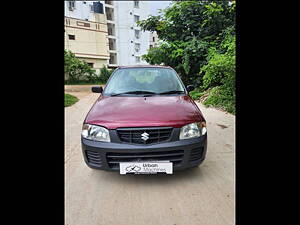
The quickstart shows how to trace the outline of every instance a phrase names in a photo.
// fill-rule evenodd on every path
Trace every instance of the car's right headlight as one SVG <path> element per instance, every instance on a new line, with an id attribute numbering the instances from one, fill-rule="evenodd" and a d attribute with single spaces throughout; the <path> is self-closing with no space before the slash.
<path id="1" fill-rule="evenodd" d="M 88 124 L 84 124 L 82 128 L 82 130 L 81 134 L 83 138 L 96 141 L 109 142 L 110 142 L 110 139 L 109 132 L 106 128 L 99 126 Z"/>
<path id="2" fill-rule="evenodd" d="M 199 137 L 206 134 L 206 123 L 204 122 L 197 122 L 189 124 L 188 124 L 182 127 L 180 131 L 180 135 L 179 138 L 180 140 L 194 138 Z"/>

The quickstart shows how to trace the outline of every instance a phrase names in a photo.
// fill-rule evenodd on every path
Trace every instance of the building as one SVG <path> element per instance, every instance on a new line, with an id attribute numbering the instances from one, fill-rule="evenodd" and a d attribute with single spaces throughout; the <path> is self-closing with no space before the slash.
<path id="1" fill-rule="evenodd" d="M 155 32 L 151 32 L 150 34 L 149 45 L 150 43 L 149 48 L 157 47 L 159 45 L 159 41 L 158 36 L 156 30 Z"/>
<path id="2" fill-rule="evenodd" d="M 66 5 L 71 4 L 77 4 L 71 12 L 68 7 L 65 7 L 65 16 L 87 21 L 93 21 L 93 13 L 94 4 L 101 4 L 103 12 L 106 18 L 107 28 L 108 53 L 109 58 L 108 65 L 111 69 L 118 66 L 130 65 L 147 64 L 147 63 L 141 59 L 141 55 L 146 54 L 149 48 L 150 34 L 148 31 L 144 32 L 136 24 L 137 21 L 146 19 L 149 15 L 150 10 L 149 6 L 149 2 L 145 1 L 80 1 L 66 1 Z"/>
<path id="3" fill-rule="evenodd" d="M 103 65 L 107 66 L 109 62 L 109 49 L 108 45 L 107 32 L 108 34 L 107 27 L 106 15 L 104 14 L 103 7 L 100 2 L 96 3 L 91 2 L 77 1 L 65 1 L 65 49 L 72 51 L 78 58 L 86 62 L 93 68 L 98 72 Z"/>
<path id="4" fill-rule="evenodd" d="M 141 59 L 141 55 L 146 54 L 149 47 L 149 43 L 150 31 L 143 32 L 140 27 L 137 26 L 137 21 L 146 19 L 149 15 L 150 10 L 148 1 L 105 1 L 105 11 L 107 18 L 109 39 L 110 65 L 112 67 L 120 65 L 120 66 L 129 65 L 148 64 Z"/>

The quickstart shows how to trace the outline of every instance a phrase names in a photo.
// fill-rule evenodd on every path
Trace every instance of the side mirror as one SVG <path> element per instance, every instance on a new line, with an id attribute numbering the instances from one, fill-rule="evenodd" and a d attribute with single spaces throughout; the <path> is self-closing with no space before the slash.
<path id="1" fill-rule="evenodd" d="M 91 88 L 92 92 L 97 93 L 102 93 L 103 91 L 103 90 L 102 86 L 95 86 Z"/>
<path id="2" fill-rule="evenodd" d="M 194 90 L 195 89 L 193 85 L 188 85 L 186 88 L 188 92 L 190 92 Z"/>

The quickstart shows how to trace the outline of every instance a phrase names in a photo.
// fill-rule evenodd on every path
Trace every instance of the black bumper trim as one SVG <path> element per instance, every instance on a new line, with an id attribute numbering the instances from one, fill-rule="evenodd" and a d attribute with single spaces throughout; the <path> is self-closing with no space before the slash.
<path id="1" fill-rule="evenodd" d="M 112 153 L 117 153 L 118 159 L 122 158 L 122 154 L 124 153 L 123 157 L 125 160 L 131 157 L 125 157 L 131 154 L 133 158 L 137 158 L 141 161 L 150 157 L 150 156 L 157 157 L 165 157 L 164 160 L 168 160 L 168 156 L 171 162 L 174 159 L 173 168 L 174 171 L 180 170 L 196 166 L 202 163 L 205 158 L 206 154 L 207 146 L 207 134 L 198 138 L 177 141 L 167 142 L 157 144 L 149 145 L 137 145 L 121 143 L 114 143 L 98 142 L 92 141 L 85 139 L 81 138 L 82 148 L 83 154 L 85 162 L 88 166 L 94 169 L 98 169 L 112 171 L 119 171 L 119 167 L 111 161 L 112 157 L 108 157 L 114 154 Z M 194 160 L 194 154 L 191 154 L 193 150 L 197 152 L 201 152 L 201 158 L 200 156 Z M 183 152 L 182 159 L 178 159 L 179 155 L 177 154 L 179 150 Z M 92 154 L 92 160 L 89 160 L 87 153 Z M 177 157 L 177 158 L 172 158 L 170 156 Z"/>

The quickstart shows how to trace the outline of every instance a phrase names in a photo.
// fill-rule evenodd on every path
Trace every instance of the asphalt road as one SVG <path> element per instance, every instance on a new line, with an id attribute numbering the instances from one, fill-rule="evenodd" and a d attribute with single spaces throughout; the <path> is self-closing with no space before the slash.
<path id="1" fill-rule="evenodd" d="M 82 123 L 91 106 L 97 98 L 98 94 L 86 92 L 71 92 L 81 100 L 71 107 L 65 108 L 65 225 L 174 225 L 235 225 L 235 149 L 234 145 L 235 129 L 235 116 L 223 112 L 218 110 L 199 106 L 207 121 L 208 137 L 208 146 L 206 160 L 197 168 L 181 171 L 171 175 L 122 175 L 112 172 L 93 170 L 85 165 L 81 151 L 80 136 Z"/>

